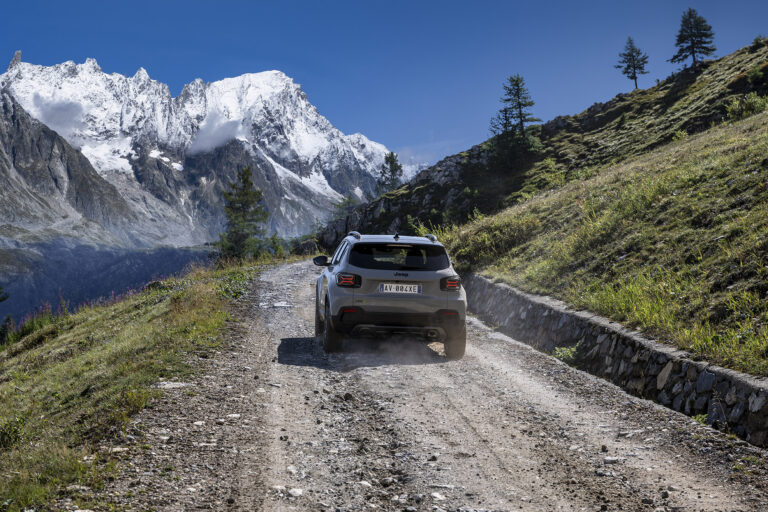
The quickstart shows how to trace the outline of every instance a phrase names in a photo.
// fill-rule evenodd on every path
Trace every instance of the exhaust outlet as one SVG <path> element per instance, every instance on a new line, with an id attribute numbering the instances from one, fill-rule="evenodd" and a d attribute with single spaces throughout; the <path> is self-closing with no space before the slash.
<path id="1" fill-rule="evenodd" d="M 437 331 L 434 329 L 429 329 L 426 334 L 428 338 L 436 338 L 438 335 Z"/>

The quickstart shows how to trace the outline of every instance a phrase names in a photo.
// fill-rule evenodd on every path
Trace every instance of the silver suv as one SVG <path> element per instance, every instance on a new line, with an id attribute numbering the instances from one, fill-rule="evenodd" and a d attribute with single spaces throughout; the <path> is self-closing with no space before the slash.
<path id="1" fill-rule="evenodd" d="M 316 292 L 315 335 L 322 338 L 325 352 L 341 351 L 344 336 L 375 337 L 393 334 L 403 334 L 429 341 L 442 341 L 448 358 L 459 359 L 464 355 L 466 343 L 466 294 L 443 246 L 432 234 L 421 237 L 390 235 L 362 235 L 353 231 L 341 242 L 330 260 L 325 256 L 314 257 L 314 264 L 325 268 L 317 281 Z"/>

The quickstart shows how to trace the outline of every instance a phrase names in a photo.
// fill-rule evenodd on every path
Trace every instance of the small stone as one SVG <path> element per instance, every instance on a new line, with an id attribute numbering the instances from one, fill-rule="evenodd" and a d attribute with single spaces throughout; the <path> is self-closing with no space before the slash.
<path id="1" fill-rule="evenodd" d="M 343 399 L 346 401 L 351 401 L 355 399 L 354 395 L 352 393 L 348 392 L 347 392 L 343 395 Z"/>
<path id="2" fill-rule="evenodd" d="M 666 499 L 669 498 L 670 495 L 668 491 L 667 490 L 663 490 L 661 493 L 661 495 L 662 499 Z"/>
<path id="3" fill-rule="evenodd" d="M 289 465 L 286 469 L 286 471 L 292 475 L 296 475 L 297 474 L 297 470 L 293 465 Z"/>
<path id="4" fill-rule="evenodd" d="M 606 445 L 602 445 L 601 448 L 601 452 L 606 453 L 608 452 L 608 449 Z"/>
<path id="5" fill-rule="evenodd" d="M 239 414 L 229 414 L 228 413 L 227 418 L 232 419 L 238 419 L 242 416 Z"/>
<path id="6" fill-rule="evenodd" d="M 620 457 L 605 457 L 603 460 L 604 464 L 608 465 L 609 464 L 615 464 L 623 461 L 624 459 Z"/>
<path id="7" fill-rule="evenodd" d="M 372 484 L 369 482 L 365 480 L 361 480 L 358 484 L 363 487 L 370 488 L 372 487 Z"/>
<path id="8" fill-rule="evenodd" d="M 390 486 L 394 483 L 394 479 L 390 477 L 387 477 L 382 479 L 378 482 L 384 487 L 388 487 Z"/>
<path id="9" fill-rule="evenodd" d="M 298 497 L 302 496 L 303 492 L 303 490 L 299 488 L 293 488 L 288 491 L 288 494 L 293 497 Z"/>
<path id="10" fill-rule="evenodd" d="M 439 456 L 439 454 L 435 453 L 431 455 L 430 455 L 428 459 L 426 460 L 431 461 L 437 461 Z"/>
<path id="11" fill-rule="evenodd" d="M 286 491 L 286 487 L 282 485 L 276 485 L 272 487 L 272 489 L 278 492 L 284 492 Z"/>
<path id="12" fill-rule="evenodd" d="M 642 498 L 641 502 L 644 504 L 653 504 L 653 499 L 649 498 Z"/>
<path id="13" fill-rule="evenodd" d="M 437 492 L 434 492 L 430 494 L 432 498 L 437 501 L 443 501 L 447 498 L 445 496 Z"/>
<path id="14" fill-rule="evenodd" d="M 667 488 L 668 491 L 678 491 L 681 489 L 673 485 L 669 485 Z"/>

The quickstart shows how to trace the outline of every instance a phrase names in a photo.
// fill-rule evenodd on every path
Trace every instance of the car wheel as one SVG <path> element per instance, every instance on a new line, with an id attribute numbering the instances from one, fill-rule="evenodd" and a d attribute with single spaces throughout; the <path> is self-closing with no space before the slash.
<path id="1" fill-rule="evenodd" d="M 316 300 L 315 315 L 315 327 L 314 331 L 315 341 L 320 340 L 324 336 L 323 327 L 323 323 L 319 313 L 318 303 Z"/>
<path id="2" fill-rule="evenodd" d="M 466 326 L 462 325 L 461 327 L 448 333 L 447 338 L 444 343 L 444 350 L 447 358 L 453 360 L 461 359 L 465 355 L 466 341 Z"/>
<path id="3" fill-rule="evenodd" d="M 328 300 L 326 299 L 324 328 L 323 343 L 324 352 L 339 352 L 342 348 L 342 336 L 332 326 L 330 321 L 331 317 Z"/>

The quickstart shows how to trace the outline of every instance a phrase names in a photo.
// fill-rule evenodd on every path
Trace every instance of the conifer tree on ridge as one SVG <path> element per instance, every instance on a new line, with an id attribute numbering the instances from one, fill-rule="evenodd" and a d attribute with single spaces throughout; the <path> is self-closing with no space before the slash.
<path id="1" fill-rule="evenodd" d="M 623 52 L 619 54 L 619 62 L 614 68 L 621 69 L 623 74 L 628 78 L 634 81 L 635 90 L 638 88 L 637 79 L 639 74 L 647 74 L 645 67 L 648 62 L 648 56 L 637 47 L 631 37 L 628 38 Z"/>
<path id="2" fill-rule="evenodd" d="M 692 66 L 696 67 L 698 63 L 697 57 L 709 56 L 715 52 L 716 48 L 713 44 L 714 34 L 711 27 L 702 16 L 699 15 L 695 9 L 690 8 L 682 14 L 680 27 L 675 44 L 678 49 L 677 53 L 668 62 L 677 63 L 685 62 L 689 56 L 692 60 Z"/>

